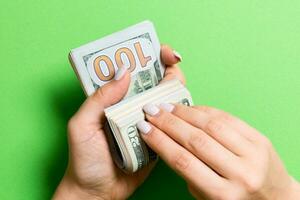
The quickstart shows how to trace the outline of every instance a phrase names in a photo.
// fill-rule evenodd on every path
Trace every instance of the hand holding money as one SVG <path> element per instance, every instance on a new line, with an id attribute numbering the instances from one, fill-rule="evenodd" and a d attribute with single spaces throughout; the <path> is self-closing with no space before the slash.
<path id="1" fill-rule="evenodd" d="M 167 164 L 181 175 L 187 182 L 190 192 L 198 199 L 206 198 L 213 199 L 256 199 L 261 196 L 265 199 L 300 199 L 300 185 L 288 174 L 270 142 L 267 138 L 241 120 L 222 111 L 212 108 L 200 106 L 188 107 L 177 103 L 188 105 L 192 103 L 189 93 L 181 83 L 172 79 L 176 77 L 183 81 L 179 68 L 173 64 L 180 60 L 177 53 L 173 52 L 167 47 L 162 47 L 162 61 L 160 66 L 160 56 L 156 57 L 155 62 L 150 62 L 155 54 L 148 49 L 149 54 L 144 54 L 142 44 L 133 38 L 134 45 L 127 49 L 119 46 L 122 42 L 107 48 L 112 48 L 117 45 L 115 57 L 111 57 L 111 51 L 105 56 L 98 52 L 90 53 L 95 43 L 86 46 L 83 50 L 88 56 L 83 56 L 84 65 L 78 65 L 78 57 L 70 58 L 81 81 L 85 91 L 89 96 L 82 106 L 69 122 L 69 137 L 70 153 L 69 164 L 65 175 L 55 193 L 54 199 L 126 199 L 146 177 L 153 166 L 154 162 L 148 162 L 151 156 L 141 143 L 135 127 L 138 127 L 144 140 Z M 117 166 L 128 172 L 138 171 L 132 174 L 125 174 L 114 165 L 108 149 L 108 144 L 104 135 L 105 114 L 108 120 L 115 142 L 115 147 L 119 148 L 119 158 L 124 159 Z M 131 80 L 129 72 L 137 66 L 136 62 L 132 62 L 132 58 L 141 58 L 140 67 Z M 94 71 L 98 78 L 109 78 L 108 82 L 102 85 L 90 73 Z M 165 71 L 164 83 L 157 85 L 162 71 Z M 122 55 L 126 55 L 129 66 L 125 70 Z M 145 112 L 147 121 L 143 119 L 142 107 Z M 130 46 L 132 44 L 126 39 L 123 43 Z M 112 66 L 110 62 L 112 58 L 117 58 Z M 135 48 L 137 54 L 128 53 Z M 145 63 L 152 63 L 147 69 Z M 104 61 L 106 72 L 102 67 Z M 116 69 L 111 67 L 117 65 Z"/>
<path id="2" fill-rule="evenodd" d="M 176 66 L 169 67 L 165 73 L 165 65 L 161 62 L 160 45 L 153 25 L 150 21 L 146 21 L 121 31 L 82 46 L 71 51 L 69 58 L 87 96 L 91 95 L 99 88 L 110 82 L 114 78 L 118 80 L 123 72 L 126 70 L 130 71 L 131 79 L 128 89 L 124 90 L 126 94 L 123 100 L 119 103 L 111 107 L 104 110 L 107 118 L 108 122 L 105 126 L 107 137 L 113 158 L 118 167 L 122 169 L 126 172 L 131 173 L 141 169 L 152 161 L 156 160 L 157 156 L 144 143 L 141 139 L 136 126 L 137 121 L 145 118 L 142 109 L 143 105 L 150 102 L 158 104 L 164 102 L 183 102 L 189 105 L 193 103 L 190 95 L 186 88 L 178 81 L 170 81 L 172 79 L 181 77 L 174 77 L 172 72 L 180 72 Z M 171 64 L 182 59 L 178 53 L 173 51 L 171 57 L 165 59 L 167 64 Z M 158 85 L 162 79 L 165 75 L 165 81 L 169 80 L 169 82 Z M 112 106 L 115 102 L 105 107 Z M 167 55 L 162 58 L 171 55 Z"/>
<path id="3" fill-rule="evenodd" d="M 129 72 L 127 69 L 124 74 L 116 80 L 112 79 L 110 82 L 95 90 L 95 92 L 88 97 L 74 116 L 70 120 L 68 126 L 69 150 L 69 163 L 65 174 L 61 182 L 54 195 L 54 199 L 61 199 L 63 196 L 66 199 L 89 199 L 95 197 L 101 197 L 107 199 L 124 199 L 131 195 L 136 188 L 143 182 L 153 167 L 155 163 L 151 163 L 147 166 L 133 174 L 127 175 L 121 172 L 114 164 L 112 159 L 104 132 L 105 119 L 104 108 L 117 103 L 125 96 L 131 81 Z M 165 66 L 165 76 L 162 81 L 163 82 L 170 80 L 176 77 L 184 84 L 184 77 L 176 63 L 180 60 L 170 47 L 163 45 L 160 52 L 162 62 Z M 116 72 L 115 76 L 120 73 Z"/>

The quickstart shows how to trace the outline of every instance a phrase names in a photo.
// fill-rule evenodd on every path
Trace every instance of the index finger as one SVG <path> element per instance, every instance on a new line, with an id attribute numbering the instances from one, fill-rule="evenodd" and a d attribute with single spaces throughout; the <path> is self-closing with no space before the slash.
<path id="1" fill-rule="evenodd" d="M 137 127 L 142 133 L 142 137 L 149 147 L 155 151 L 170 167 L 183 177 L 186 181 L 195 185 L 202 189 L 204 193 L 212 195 L 216 192 L 215 189 L 224 187 L 226 183 L 226 179 L 225 179 L 220 176 L 192 154 L 160 130 L 145 121 L 141 121 L 137 123 Z"/>

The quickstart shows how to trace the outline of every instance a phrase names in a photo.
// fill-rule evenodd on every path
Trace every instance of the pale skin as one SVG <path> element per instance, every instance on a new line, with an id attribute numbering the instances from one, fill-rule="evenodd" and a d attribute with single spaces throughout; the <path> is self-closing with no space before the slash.
<path id="1" fill-rule="evenodd" d="M 143 121 L 145 127 L 139 127 L 143 133 L 142 136 L 145 142 L 174 170 L 186 180 L 189 190 L 196 199 L 253 200 L 275 200 L 280 199 L 289 200 L 300 199 L 300 189 L 299 185 L 287 172 L 283 164 L 268 139 L 256 130 L 241 120 L 223 111 L 213 108 L 205 106 L 200 106 L 188 107 L 183 105 L 171 104 L 162 104 L 160 108 L 150 104 L 144 107 L 149 127 Z"/>
<path id="2" fill-rule="evenodd" d="M 130 82 L 130 75 L 128 71 L 117 78 L 120 80 L 113 80 L 99 89 L 92 95 L 88 97 L 73 117 L 69 120 L 68 127 L 69 159 L 68 165 L 65 174 L 55 192 L 53 199 L 61 200 L 66 199 L 70 199 L 74 200 L 79 199 L 125 199 L 129 197 L 141 183 L 145 180 L 155 163 L 150 164 L 149 166 L 134 174 L 125 174 L 115 166 L 111 157 L 103 129 L 105 117 L 104 116 L 104 108 L 108 107 L 116 103 L 122 99 L 126 93 Z M 162 61 L 166 66 L 164 81 L 176 78 L 184 82 L 184 78 L 177 64 L 181 59 L 174 53 L 170 47 L 162 44 L 161 51 L 161 55 Z"/>
<path id="3" fill-rule="evenodd" d="M 222 199 L 226 200 L 251 199 L 300 199 L 300 186 L 287 172 L 269 140 L 255 129 L 239 119 L 223 111 L 214 108 L 203 106 L 190 107 L 174 104 L 164 104 L 160 106 L 148 105 L 144 106 L 147 122 L 143 121 L 138 127 L 145 142 L 174 170 L 186 180 L 190 192 L 197 199 Z M 102 128 L 105 119 L 103 109 L 121 100 L 127 91 L 130 80 L 129 72 L 125 72 L 118 80 L 114 80 L 97 90 L 92 96 L 88 97 L 78 111 L 70 120 L 68 126 L 69 154 L 69 162 L 65 173 L 52 199 L 127 199 L 146 178 L 156 163 L 151 164 L 135 174 L 125 174 L 115 166 L 110 155 L 108 145 Z M 184 83 L 184 77 L 176 64 L 181 58 L 167 46 L 162 46 L 161 56 L 163 62 L 167 65 L 164 81 L 175 78 Z"/>

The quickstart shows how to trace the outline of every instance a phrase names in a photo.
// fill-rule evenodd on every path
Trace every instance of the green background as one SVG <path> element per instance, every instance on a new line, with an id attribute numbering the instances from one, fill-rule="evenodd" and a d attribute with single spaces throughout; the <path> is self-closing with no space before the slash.
<path id="1" fill-rule="evenodd" d="M 71 49 L 149 18 L 154 22 L 161 42 L 169 44 L 182 54 L 183 60 L 181 65 L 186 77 L 188 86 L 196 103 L 214 106 L 235 114 L 248 122 L 270 138 L 291 174 L 299 180 L 300 176 L 299 136 L 300 112 L 300 56 L 300 0 L 294 0 L 199 0 L 183 1 L 168 0 L 162 1 L 156 0 L 146 1 L 72 0 L 7 1 L 1 0 L 0 5 L 0 89 L 1 93 L 0 104 L 0 199 L 45 199 L 50 198 L 64 172 L 67 162 L 66 124 L 71 115 L 76 111 L 85 98 L 73 71 L 68 62 L 67 55 Z M 174 173 L 161 161 L 145 184 L 137 190 L 132 199 L 191 199 L 184 181 Z"/>

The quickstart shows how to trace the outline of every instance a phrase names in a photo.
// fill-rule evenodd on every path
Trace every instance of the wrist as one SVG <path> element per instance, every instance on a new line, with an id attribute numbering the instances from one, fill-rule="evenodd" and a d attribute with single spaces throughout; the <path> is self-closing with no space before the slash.
<path id="1" fill-rule="evenodd" d="M 281 190 L 277 191 L 277 194 L 275 199 L 282 199 L 291 200 L 300 199 L 300 184 L 292 177 L 288 177 L 290 178 L 290 182 L 289 183 L 286 187 Z"/>
<path id="2" fill-rule="evenodd" d="M 289 189 L 287 193 L 287 199 L 289 200 L 300 199 L 300 186 L 299 182 L 297 182 L 292 176 L 291 179 L 291 183 Z"/>
<path id="3" fill-rule="evenodd" d="M 78 184 L 70 177 L 66 175 L 65 175 L 58 186 L 56 190 L 52 199 L 55 200 L 70 200 L 68 199 L 77 200 L 77 199 L 80 200 L 84 199 L 87 200 L 104 200 L 104 198 L 98 195 L 93 194 L 93 192 L 86 189 L 82 187 Z"/>

